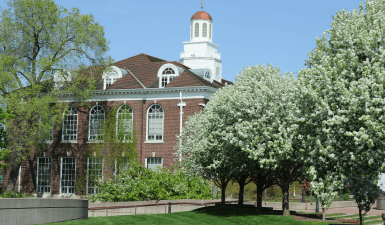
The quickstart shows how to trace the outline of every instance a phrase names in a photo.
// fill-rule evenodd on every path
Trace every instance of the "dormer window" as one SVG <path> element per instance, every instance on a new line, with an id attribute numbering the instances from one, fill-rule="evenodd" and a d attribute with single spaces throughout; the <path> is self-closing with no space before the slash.
<path id="1" fill-rule="evenodd" d="M 106 70 L 103 74 L 104 86 L 104 90 L 111 86 L 114 83 L 120 78 L 127 74 L 127 71 L 124 69 L 119 68 L 115 66 L 112 66 Z"/>
<path id="2" fill-rule="evenodd" d="M 167 63 L 160 67 L 160 68 L 157 75 L 159 79 L 159 87 L 162 88 L 166 87 L 169 83 L 183 72 L 183 69 L 180 67 L 178 67 L 170 63 Z"/>
<path id="3" fill-rule="evenodd" d="M 176 77 L 175 75 L 175 71 L 171 68 L 167 68 L 163 71 L 162 76 L 162 87 L 164 87 Z"/>

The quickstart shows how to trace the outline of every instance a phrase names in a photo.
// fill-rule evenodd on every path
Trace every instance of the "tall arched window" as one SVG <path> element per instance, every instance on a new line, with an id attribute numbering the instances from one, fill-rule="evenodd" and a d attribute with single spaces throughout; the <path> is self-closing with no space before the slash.
<path id="1" fill-rule="evenodd" d="M 62 141 L 77 141 L 78 120 L 78 112 L 76 108 L 72 106 L 67 110 L 66 109 L 63 115 L 63 124 Z"/>
<path id="2" fill-rule="evenodd" d="M 196 23 L 195 26 L 195 37 L 199 37 L 199 23 Z"/>
<path id="3" fill-rule="evenodd" d="M 203 37 L 207 37 L 207 25 L 205 22 L 203 25 L 203 31 L 202 34 L 203 32 Z"/>
<path id="4" fill-rule="evenodd" d="M 99 105 L 95 105 L 90 111 L 89 120 L 89 140 L 92 141 L 103 140 L 104 138 L 104 130 L 105 116 L 105 112 L 103 107 Z"/>
<path id="5" fill-rule="evenodd" d="M 147 140 L 163 140 L 163 124 L 164 112 L 162 106 L 158 105 L 159 104 L 155 104 L 150 106 L 148 110 L 147 123 Z"/>
<path id="6" fill-rule="evenodd" d="M 211 40 L 212 36 L 212 24 L 210 24 L 209 37 Z"/>
<path id="7" fill-rule="evenodd" d="M 117 136 L 118 140 L 123 141 L 125 141 L 132 140 L 133 126 L 133 113 L 132 108 L 128 105 L 124 104 L 118 109 L 117 118 Z"/>

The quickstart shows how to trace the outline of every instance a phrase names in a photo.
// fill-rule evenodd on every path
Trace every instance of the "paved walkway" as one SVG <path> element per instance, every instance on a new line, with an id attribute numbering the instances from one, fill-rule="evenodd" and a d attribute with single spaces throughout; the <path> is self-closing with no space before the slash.
<path id="1" fill-rule="evenodd" d="M 357 207 L 345 207 L 343 208 L 330 208 L 326 210 L 326 214 L 340 213 L 344 213 L 348 215 L 354 214 L 358 214 L 359 213 Z M 365 215 L 368 216 L 382 215 L 382 213 L 385 213 L 385 210 L 379 210 L 375 207 L 377 206 L 375 204 L 370 211 Z M 315 210 L 299 210 L 297 211 L 310 212 L 315 212 Z M 322 210 L 320 207 L 320 212 L 322 212 Z"/>

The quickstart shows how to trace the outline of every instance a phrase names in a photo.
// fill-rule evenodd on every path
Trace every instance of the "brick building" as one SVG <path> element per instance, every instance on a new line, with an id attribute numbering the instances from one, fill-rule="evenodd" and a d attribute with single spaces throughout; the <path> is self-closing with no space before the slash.
<path id="1" fill-rule="evenodd" d="M 96 139 L 101 126 L 105 121 L 106 113 L 110 111 L 113 105 L 119 105 L 117 116 L 129 116 L 133 121 L 137 142 L 136 148 L 140 161 L 147 167 L 155 170 L 157 165 L 169 168 L 175 163 L 174 147 L 176 143 L 176 136 L 180 134 L 183 124 L 187 118 L 202 109 L 216 90 L 231 82 L 222 79 L 222 61 L 217 50 L 218 45 L 212 44 L 213 20 L 209 14 L 203 11 L 199 11 L 192 16 L 190 23 L 191 29 L 190 42 L 184 42 L 185 50 L 181 55 L 179 62 L 175 61 L 168 61 L 145 54 L 140 54 L 114 63 L 108 74 L 100 74 L 103 82 L 98 87 L 89 107 L 78 107 L 77 102 L 69 97 L 65 100 L 71 105 L 69 112 L 63 115 L 63 126 L 52 130 L 52 136 L 47 143 L 47 148 L 44 152 L 32 155 L 30 159 L 22 163 L 15 190 L 19 190 L 31 193 L 72 196 L 81 192 L 75 188 L 77 182 L 81 182 L 78 177 L 84 172 L 80 168 L 97 168 L 93 165 L 99 164 L 103 166 L 103 162 L 96 158 L 85 156 L 84 152 L 93 145 L 97 145 L 94 140 Z M 8 183 L 9 172 L 5 171 L 3 190 L 4 191 Z M 86 194 L 91 194 L 96 190 L 88 185 Z M 103 171 L 98 175 L 103 176 Z"/>

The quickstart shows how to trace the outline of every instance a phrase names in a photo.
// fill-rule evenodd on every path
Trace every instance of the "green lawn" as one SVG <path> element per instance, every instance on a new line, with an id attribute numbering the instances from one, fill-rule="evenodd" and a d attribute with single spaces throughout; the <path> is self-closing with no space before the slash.
<path id="1" fill-rule="evenodd" d="M 102 225 L 106 224 L 110 225 L 125 224 L 135 225 L 162 224 L 172 225 L 175 224 L 180 225 L 187 224 L 191 224 L 195 225 L 200 224 L 218 224 L 222 225 L 231 224 L 252 224 L 275 225 L 281 224 L 290 225 L 329 225 L 330 221 L 322 223 L 323 222 L 310 222 L 298 221 L 290 217 L 260 214 L 256 212 L 245 209 L 232 208 L 220 206 L 212 206 L 198 209 L 193 211 L 167 214 L 141 215 L 120 216 L 102 217 L 93 217 L 88 220 L 76 221 L 71 221 L 60 223 L 62 225 Z"/>

